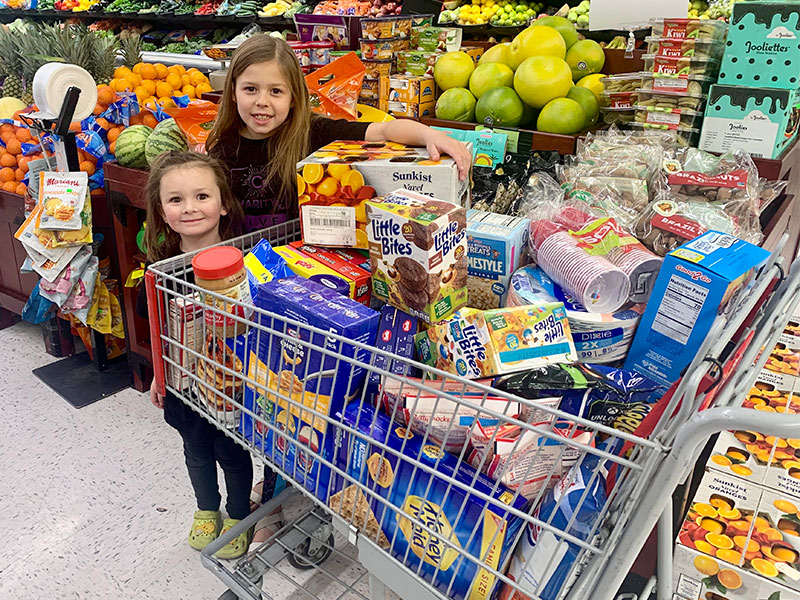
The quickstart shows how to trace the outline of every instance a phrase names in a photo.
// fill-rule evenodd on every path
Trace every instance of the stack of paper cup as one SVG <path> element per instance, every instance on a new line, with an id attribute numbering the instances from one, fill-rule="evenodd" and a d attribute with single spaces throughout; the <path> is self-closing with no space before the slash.
<path id="1" fill-rule="evenodd" d="M 608 260 L 620 269 L 630 278 L 630 301 L 638 303 L 647 302 L 651 294 L 658 273 L 664 260 L 640 244 L 633 244 L 612 249 L 607 256 Z"/>
<path id="2" fill-rule="evenodd" d="M 615 312 L 627 302 L 630 294 L 631 284 L 628 275 L 604 257 L 591 255 L 579 247 L 577 241 L 566 232 L 560 231 L 549 236 L 538 246 L 537 263 L 553 280 L 582 303 L 588 312 L 597 313 L 608 313 Z"/>
<path id="3" fill-rule="evenodd" d="M 506 306 L 519 306 L 534 305 L 556 301 L 564 303 L 579 362 L 603 364 L 614 363 L 624 360 L 626 356 L 645 306 L 643 304 L 626 307 L 617 312 L 602 314 L 588 312 L 584 306 L 550 279 L 539 267 L 527 266 L 516 271 L 512 276 Z"/>

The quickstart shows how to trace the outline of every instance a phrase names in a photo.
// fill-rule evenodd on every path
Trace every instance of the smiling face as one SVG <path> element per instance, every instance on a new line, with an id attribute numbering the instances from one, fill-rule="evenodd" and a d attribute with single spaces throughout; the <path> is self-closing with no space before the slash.
<path id="1" fill-rule="evenodd" d="M 185 252 L 202 248 L 220 241 L 219 227 L 220 217 L 227 214 L 227 210 L 222 205 L 221 194 L 213 173 L 210 169 L 199 166 L 188 165 L 171 169 L 164 174 L 160 183 L 160 199 L 164 219 L 169 227 L 181 236 L 181 249 Z"/>
<path id="2" fill-rule="evenodd" d="M 241 135 L 250 139 L 266 139 L 287 120 L 292 104 L 290 88 L 277 60 L 252 64 L 246 68 L 236 80 L 234 94 L 238 113 L 244 125 Z"/>

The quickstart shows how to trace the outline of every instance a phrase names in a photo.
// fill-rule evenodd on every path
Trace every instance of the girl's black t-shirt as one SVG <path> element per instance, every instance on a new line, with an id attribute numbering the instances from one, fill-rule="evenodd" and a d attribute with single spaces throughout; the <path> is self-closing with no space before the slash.
<path id="1" fill-rule="evenodd" d="M 252 140 L 239 136 L 231 140 L 222 140 L 213 148 L 209 150 L 209 155 L 219 160 L 225 165 L 234 196 L 241 201 L 245 215 L 244 232 L 246 233 L 273 226 L 298 217 L 298 203 L 296 193 L 279 197 L 276 182 L 266 181 L 267 167 L 269 161 L 277 158 L 269 156 L 269 140 Z M 339 140 L 364 140 L 369 123 L 347 121 L 342 119 L 335 120 L 315 115 L 311 119 L 309 137 L 309 154 L 330 143 Z"/>

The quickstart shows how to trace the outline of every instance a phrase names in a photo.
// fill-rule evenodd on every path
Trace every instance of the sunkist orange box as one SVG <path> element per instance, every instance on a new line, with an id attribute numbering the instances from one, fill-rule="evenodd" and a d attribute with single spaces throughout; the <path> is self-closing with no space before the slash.
<path id="1" fill-rule="evenodd" d="M 368 249 L 365 203 L 401 188 L 464 207 L 467 198 L 469 182 L 459 180 L 457 164 L 450 156 L 443 156 L 438 160 L 432 160 L 425 148 L 416 148 L 393 142 L 336 141 L 316 151 L 298 164 L 297 179 L 299 208 L 303 242 L 310 245 Z"/>

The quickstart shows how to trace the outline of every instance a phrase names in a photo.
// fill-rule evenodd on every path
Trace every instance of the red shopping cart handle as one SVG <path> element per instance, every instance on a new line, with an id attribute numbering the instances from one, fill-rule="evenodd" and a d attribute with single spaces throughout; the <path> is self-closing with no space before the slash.
<path id="1" fill-rule="evenodd" d="M 166 392 L 165 387 L 165 379 L 163 354 L 163 346 L 161 342 L 160 319 L 160 312 L 154 274 L 148 269 L 145 275 L 145 286 L 147 299 L 151 346 L 152 350 L 152 363 L 157 392 L 160 396 L 164 396 Z"/>

